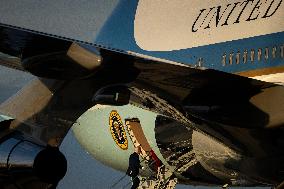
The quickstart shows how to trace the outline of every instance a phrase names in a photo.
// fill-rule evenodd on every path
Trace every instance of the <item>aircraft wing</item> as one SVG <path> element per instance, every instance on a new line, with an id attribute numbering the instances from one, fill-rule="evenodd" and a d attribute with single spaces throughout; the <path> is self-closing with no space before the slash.
<path id="1" fill-rule="evenodd" d="M 29 125 L 51 125 L 66 124 L 63 134 L 69 128 L 79 115 L 94 103 L 91 99 L 97 89 L 108 84 L 123 83 L 130 83 L 130 86 L 146 83 L 144 87 L 159 94 L 163 94 L 165 99 L 176 104 L 182 109 L 196 118 L 227 125 L 236 125 L 242 127 L 275 127 L 283 125 L 283 107 L 274 105 L 283 101 L 281 86 L 211 69 L 201 66 L 192 66 L 162 59 L 138 55 L 134 53 L 117 52 L 98 48 L 91 45 L 71 43 L 70 41 L 34 33 L 29 31 L 1 26 L 0 30 L 2 35 L 0 46 L 2 52 L 12 55 L 17 60 L 15 65 L 19 65 L 27 71 L 42 78 L 35 82 L 21 92 L 25 96 L 30 96 L 31 91 L 36 92 L 39 96 L 34 98 L 30 102 L 20 95 L 15 96 L 10 102 L 2 105 L 1 112 L 17 119 L 21 122 L 29 122 Z M 55 111 L 52 123 L 47 123 L 41 113 L 45 115 L 53 111 L 54 107 L 66 107 Z M 28 110 L 19 108 L 15 113 L 14 106 L 15 102 L 21 107 L 29 107 L 33 104 L 38 104 L 38 108 Z M 62 93 L 66 102 L 55 100 Z M 49 106 L 43 110 L 41 106 Z M 59 119 L 62 114 L 65 119 Z M 46 137 L 44 142 L 49 142 Z M 67 110 L 73 110 L 67 114 Z M 71 92 L 66 95 L 66 91 Z M 44 100 L 40 96 L 45 96 Z M 59 102 L 65 104 L 55 104 Z"/>
<path id="2" fill-rule="evenodd" d="M 200 67 L 189 67 L 177 63 L 146 59 L 121 53 L 101 49 L 97 51 L 98 55 L 93 56 L 94 52 L 90 46 L 72 44 L 68 41 L 55 42 L 59 50 L 55 52 L 53 48 L 34 51 L 23 53 L 23 67 L 34 74 L 46 78 L 35 79 L 14 96 L 0 106 L 0 112 L 16 119 L 11 122 L 9 129 L 19 131 L 41 143 L 55 146 L 59 146 L 67 132 L 79 116 L 95 104 L 94 97 L 99 89 L 108 85 L 121 84 L 133 89 L 138 88 L 146 91 L 148 95 L 136 93 L 146 101 L 139 104 L 141 108 L 157 111 L 155 100 L 161 98 L 168 104 L 169 109 L 159 110 L 170 116 L 176 116 L 170 107 L 174 107 L 184 113 L 182 117 L 177 116 L 176 120 L 186 116 L 195 122 L 212 123 L 214 127 L 203 126 L 198 129 L 217 138 L 233 148 L 241 149 L 245 142 L 245 138 L 240 137 L 237 132 L 240 128 L 249 129 L 277 128 L 283 126 L 283 106 L 276 105 L 283 102 L 283 87 L 275 84 L 260 81 L 240 76 Z M 86 64 L 78 64 L 83 62 L 81 58 L 77 59 L 70 55 L 70 48 L 74 50 L 74 45 L 79 52 L 91 57 L 99 57 L 100 64 L 88 70 Z M 37 49 L 37 42 L 35 42 L 33 49 Z M 146 99 L 151 94 L 153 98 Z"/>

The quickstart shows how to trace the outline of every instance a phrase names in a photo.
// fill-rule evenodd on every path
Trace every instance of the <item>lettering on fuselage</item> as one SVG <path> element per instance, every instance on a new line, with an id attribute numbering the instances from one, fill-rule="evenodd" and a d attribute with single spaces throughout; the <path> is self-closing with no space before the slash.
<path id="1" fill-rule="evenodd" d="M 236 41 L 242 39 L 246 39 L 284 32 L 284 0 L 234 0 L 226 1 L 218 0 L 212 1 L 208 0 L 206 1 L 190 0 L 169 1 L 157 0 L 153 1 L 149 0 L 144 0 L 139 2 L 136 12 L 134 24 L 134 35 L 136 44 L 143 50 L 152 51 L 169 51 L 187 49 L 226 42 L 231 42 L 233 45 L 242 46 L 243 42 Z M 176 56 L 180 56 L 178 53 Z M 193 54 L 191 56 L 197 56 Z M 241 56 L 239 60 L 241 61 Z"/>
<path id="2" fill-rule="evenodd" d="M 202 29 L 207 29 L 215 27 L 221 27 L 240 23 L 241 22 L 250 22 L 256 20 L 262 19 L 266 19 L 273 16 L 279 9 L 281 5 L 283 0 L 246 0 L 241 2 L 230 3 L 225 6 L 216 6 L 214 7 L 201 9 L 192 26 L 192 32 L 197 32 Z"/>
<path id="3" fill-rule="evenodd" d="M 127 150 L 128 148 L 128 142 L 126 134 L 122 120 L 120 116 L 116 110 L 112 110 L 109 117 L 109 121 L 110 131 L 113 139 L 119 147 L 123 150 Z"/>

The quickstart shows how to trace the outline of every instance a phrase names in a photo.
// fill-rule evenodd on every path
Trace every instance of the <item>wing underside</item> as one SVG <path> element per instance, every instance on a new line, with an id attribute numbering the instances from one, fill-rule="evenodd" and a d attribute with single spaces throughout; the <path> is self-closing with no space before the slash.
<path id="1" fill-rule="evenodd" d="M 233 148 L 242 150 L 245 145 L 250 145 L 250 141 L 248 141 L 238 133 L 245 133 L 250 137 L 259 141 L 264 138 L 265 141 L 274 140 L 272 135 L 265 134 L 265 129 L 282 132 L 284 121 L 284 96 L 283 86 L 214 70 L 197 67 L 182 66 L 138 57 L 102 49 L 93 50 L 92 45 L 88 47 L 65 40 L 37 34 L 26 31 L 4 27 L 0 27 L 0 51 L 11 56 L 4 55 L 0 60 L 0 64 L 23 69 L 40 77 L 30 83 L 14 96 L 0 106 L 0 113 L 14 118 L 5 129 L 9 131 L 16 131 L 31 137 L 36 141 L 44 145 L 59 146 L 67 132 L 80 115 L 95 104 L 94 96 L 98 90 L 105 86 L 118 84 L 142 89 L 158 96 L 173 106 L 189 119 L 197 123 L 204 123 L 197 129 L 209 134 Z M 156 107 L 147 103 L 141 103 L 140 107 L 155 111 Z M 90 67 L 86 66 L 85 61 L 96 62 Z M 263 151 L 268 153 L 269 146 L 263 145 Z M 279 144 L 274 147 L 277 156 Z"/>
<path id="2" fill-rule="evenodd" d="M 30 102 L 22 101 L 27 98 L 20 95 L 33 96 L 28 92 L 33 91 L 45 96 L 46 100 L 41 106 L 46 107 L 53 103 L 53 99 L 63 93 L 65 101 L 75 100 L 76 109 L 81 110 L 73 115 L 79 115 L 84 109 L 78 107 L 85 102 L 89 101 L 85 108 L 90 106 L 93 102 L 90 100 L 94 92 L 100 87 L 108 84 L 119 83 L 125 83 L 131 85 L 140 85 L 152 91 L 155 91 L 171 102 L 175 103 L 187 112 L 198 118 L 226 125 L 233 125 L 250 128 L 265 127 L 277 127 L 283 125 L 283 106 L 276 106 L 276 104 L 283 102 L 283 87 L 278 85 L 209 69 L 195 68 L 151 60 L 147 60 L 142 58 L 101 49 L 97 51 L 90 50 L 91 46 L 82 48 L 73 44 L 69 41 L 49 37 L 10 28 L 0 27 L 0 51 L 11 56 L 3 56 L 2 61 L 4 65 L 13 62 L 12 65 L 20 67 L 38 76 L 50 79 L 41 79 L 32 83 L 25 89 L 16 96 L 9 102 L 24 102 L 18 103 L 20 107 L 29 107 L 36 103 L 39 104 L 36 98 Z M 34 111 L 20 119 L 19 113 L 14 113 L 11 107 L 8 115 L 25 122 L 34 113 L 40 110 Z M 41 111 L 47 112 L 59 106 L 57 104 L 50 108 L 41 108 Z M 81 62 L 101 62 L 89 67 Z M 46 89 L 46 94 L 38 93 L 45 90 L 37 90 L 36 87 Z M 81 90 L 79 95 L 80 88 L 77 84 L 82 85 L 83 91 Z M 65 120 L 76 121 L 69 118 Z M 65 110 L 72 107 L 66 106 Z M 3 114 L 7 110 L 2 109 Z M 34 118 L 30 120 L 42 120 Z M 6 107 L 11 106 L 6 103 Z M 28 111 L 22 110 L 22 112 L 30 112 Z"/>

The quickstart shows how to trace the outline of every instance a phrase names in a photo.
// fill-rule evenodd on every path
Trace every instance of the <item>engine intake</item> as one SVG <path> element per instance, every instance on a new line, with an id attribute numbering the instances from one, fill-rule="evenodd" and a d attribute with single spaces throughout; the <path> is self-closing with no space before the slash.
<path id="1" fill-rule="evenodd" d="M 10 176 L 19 177 L 19 175 L 27 175 L 31 177 L 37 177 L 40 181 L 52 184 L 56 184 L 65 176 L 67 169 L 67 161 L 64 155 L 60 152 L 58 148 L 49 146 L 46 147 L 38 144 L 30 140 L 28 140 L 20 136 L 14 134 L 11 136 L 5 138 L 7 139 L 0 143 L 0 171 L 3 175 Z"/>

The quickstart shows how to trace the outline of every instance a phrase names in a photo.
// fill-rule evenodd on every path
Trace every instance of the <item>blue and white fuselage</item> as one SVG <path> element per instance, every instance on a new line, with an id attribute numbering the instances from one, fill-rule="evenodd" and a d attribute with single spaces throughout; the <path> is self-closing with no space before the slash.
<path id="1" fill-rule="evenodd" d="M 254 76 L 282 72 L 284 63 L 284 21 L 284 5 L 283 0 L 255 0 L 233 1 L 190 1 L 183 0 L 178 2 L 170 1 L 139 1 L 113 0 L 108 3 L 96 1 L 83 4 L 74 3 L 68 9 L 64 9 L 64 0 L 56 2 L 56 10 L 53 2 L 40 2 L 41 6 L 44 6 L 46 11 L 39 11 L 28 12 L 29 16 L 23 17 L 35 4 L 31 2 L 22 7 L 15 6 L 17 2 L 2 2 L 0 8 L 1 15 L 0 24 L 15 27 L 44 34 L 77 41 L 86 45 L 85 47 L 91 49 L 96 47 L 143 56 L 159 58 L 194 66 L 199 66 L 231 73 L 239 73 L 245 76 Z M 72 11 L 81 16 L 70 18 Z M 94 7 L 99 7 L 104 11 L 93 10 Z M 17 13 L 14 14 L 13 8 L 17 8 Z M 29 18 L 33 18 L 32 24 Z M 77 21 L 81 18 L 81 22 Z"/>

